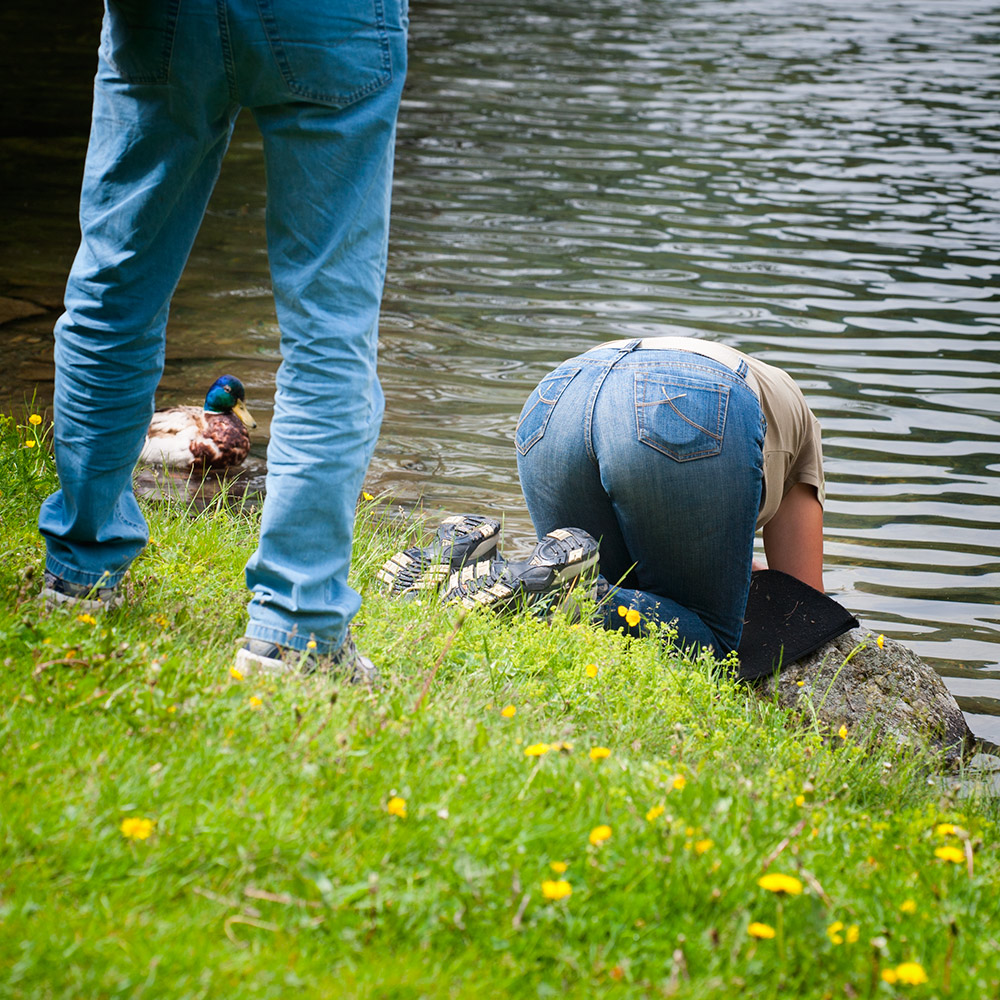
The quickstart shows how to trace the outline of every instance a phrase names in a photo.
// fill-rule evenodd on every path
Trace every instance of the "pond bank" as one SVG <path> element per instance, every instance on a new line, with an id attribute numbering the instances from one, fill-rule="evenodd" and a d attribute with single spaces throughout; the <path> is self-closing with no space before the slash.
<path id="1" fill-rule="evenodd" d="M 230 670 L 243 619 L 242 564 L 254 545 L 257 512 L 218 501 L 196 516 L 171 505 L 147 505 L 153 541 L 128 576 L 126 608 L 110 615 L 43 614 L 34 600 L 42 553 L 33 518 L 54 477 L 44 447 L 25 448 L 29 429 L 5 418 L 0 429 L 0 511 L 6 551 L 0 566 L 0 730 L 5 744 L 0 851 L 0 992 L 12 997 L 81 995 L 244 996 L 415 994 L 428 997 L 535 996 L 716 996 L 941 995 L 979 1000 L 1000 988 L 1000 949 L 988 924 L 999 874 L 996 800 L 964 792 L 959 778 L 932 773 L 919 752 L 866 751 L 854 737 L 801 729 L 784 711 L 719 678 L 718 665 L 568 622 L 472 615 L 459 622 L 449 608 L 386 600 L 373 586 L 376 568 L 407 537 L 374 499 L 360 507 L 353 579 L 366 598 L 356 631 L 359 644 L 381 665 L 386 685 L 375 693 L 320 678 L 254 679 Z"/>

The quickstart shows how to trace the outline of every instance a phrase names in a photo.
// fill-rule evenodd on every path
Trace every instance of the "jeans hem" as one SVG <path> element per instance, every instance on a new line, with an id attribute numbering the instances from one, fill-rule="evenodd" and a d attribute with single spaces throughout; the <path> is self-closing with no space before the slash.
<path id="1" fill-rule="evenodd" d="M 109 571 L 96 575 L 92 573 L 77 570 L 61 562 L 51 555 L 47 555 L 44 569 L 66 583 L 92 587 L 111 588 L 117 586 L 127 571 L 123 569 L 113 573 Z"/>
<path id="2" fill-rule="evenodd" d="M 273 643 L 300 652 L 310 651 L 322 656 L 330 656 L 338 652 L 343 644 L 343 639 L 337 643 L 315 639 L 311 636 L 304 636 L 298 633 L 294 629 L 290 630 L 250 623 L 244 633 L 246 638 L 260 640 Z M 308 647 L 311 641 L 315 642 L 315 648 Z"/>

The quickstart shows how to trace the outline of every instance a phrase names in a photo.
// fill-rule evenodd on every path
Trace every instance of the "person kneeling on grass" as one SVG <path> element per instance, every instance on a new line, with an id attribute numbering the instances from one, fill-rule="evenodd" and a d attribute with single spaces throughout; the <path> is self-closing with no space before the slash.
<path id="1" fill-rule="evenodd" d="M 541 380 L 522 408 L 515 435 L 522 491 L 540 542 L 528 560 L 517 564 L 498 558 L 483 562 L 494 549 L 498 523 L 487 536 L 467 548 L 465 536 L 483 530 L 473 519 L 460 518 L 431 546 L 399 553 L 410 578 L 390 559 L 379 577 L 397 591 L 408 590 L 426 566 L 447 564 L 449 575 L 443 599 L 500 607 L 565 590 L 579 576 L 599 565 L 599 613 L 606 628 L 622 628 L 619 605 L 638 611 L 641 620 L 675 627 L 678 645 L 710 647 L 721 657 L 739 646 L 751 576 L 755 529 L 762 528 L 767 563 L 822 592 L 824 482 L 819 424 L 792 378 L 781 370 L 725 346 L 692 338 L 654 338 L 606 343 L 565 362 Z"/>

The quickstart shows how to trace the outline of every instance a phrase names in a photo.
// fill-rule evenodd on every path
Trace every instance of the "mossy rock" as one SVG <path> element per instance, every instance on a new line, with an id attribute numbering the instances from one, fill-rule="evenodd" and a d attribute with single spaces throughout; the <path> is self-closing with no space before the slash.
<path id="1" fill-rule="evenodd" d="M 775 697 L 781 706 L 799 713 L 835 737 L 843 725 L 853 740 L 869 739 L 876 746 L 890 740 L 900 747 L 929 747 L 953 768 L 976 753 L 976 741 L 957 703 L 939 675 L 903 643 L 885 637 L 880 648 L 876 634 L 862 627 L 845 633 L 765 681 L 758 688 L 763 697 Z"/>

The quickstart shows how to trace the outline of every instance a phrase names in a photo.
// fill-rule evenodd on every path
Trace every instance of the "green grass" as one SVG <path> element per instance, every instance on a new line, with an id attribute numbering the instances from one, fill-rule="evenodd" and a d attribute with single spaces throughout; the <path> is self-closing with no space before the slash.
<path id="1" fill-rule="evenodd" d="M 376 567 L 418 527 L 396 527 L 379 500 L 361 503 L 353 581 L 366 598 L 355 636 L 384 672 L 386 685 L 375 693 L 318 679 L 238 680 L 229 671 L 244 622 L 243 564 L 255 545 L 256 513 L 221 500 L 198 515 L 178 504 L 147 505 L 153 541 L 129 574 L 125 609 L 88 620 L 67 609 L 44 613 L 36 600 L 44 550 L 34 527 L 38 505 L 55 484 L 43 427 L 0 417 L 0 772 L 0 995 L 7 997 L 592 997 L 988 997 L 1000 991 L 996 888 L 1000 876 L 994 800 L 963 796 L 956 776 L 939 774 L 925 757 L 860 746 L 831 734 L 801 729 L 777 708 L 724 679 L 712 658 L 688 659 L 656 640 L 630 640 L 562 619 L 464 617 L 440 605 L 389 601 L 372 586 Z M 757 885 L 764 872 L 795 876 L 802 894 L 781 896 Z M 906 962 L 920 963 L 926 985 L 890 984 L 881 977 Z M 136 817 L 153 821 L 148 839 L 129 839 L 120 825 Z M 556 902 L 543 897 L 542 881 L 568 881 L 572 894 Z M 558 741 L 572 747 L 527 757 L 526 747 Z M 747 934 L 752 921 L 770 925 L 776 937 L 759 940 Z M 935 856 L 942 845 L 959 848 L 959 863 Z M 588 835 L 605 824 L 611 837 L 593 846 Z M 389 814 L 393 797 L 405 800 L 405 816 Z M 589 750 L 600 745 L 611 755 L 592 761 Z"/>

